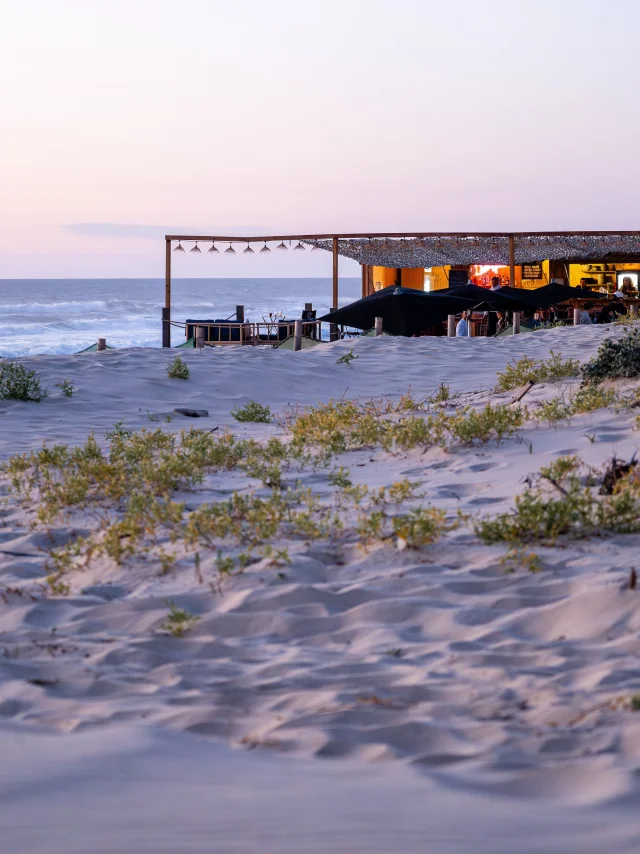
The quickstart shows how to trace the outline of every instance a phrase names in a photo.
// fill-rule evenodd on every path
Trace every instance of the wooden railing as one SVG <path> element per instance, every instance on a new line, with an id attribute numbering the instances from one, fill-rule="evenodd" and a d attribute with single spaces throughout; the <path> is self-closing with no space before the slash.
<path id="1" fill-rule="evenodd" d="M 198 337 L 197 330 L 202 330 L 203 346 L 236 345 L 265 346 L 274 346 L 294 335 L 295 321 L 279 322 L 242 322 L 232 321 L 203 323 L 189 323 L 171 321 L 170 325 L 183 329 L 187 340 L 191 337 Z M 302 321 L 302 336 L 322 340 L 322 321 Z"/>

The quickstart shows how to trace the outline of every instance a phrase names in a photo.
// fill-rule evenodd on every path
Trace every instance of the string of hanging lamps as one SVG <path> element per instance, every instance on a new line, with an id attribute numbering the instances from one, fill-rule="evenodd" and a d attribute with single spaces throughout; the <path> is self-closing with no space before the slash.
<path id="1" fill-rule="evenodd" d="M 300 239 L 294 247 L 290 239 L 288 247 L 283 240 L 275 247 L 277 251 L 286 252 L 291 248 L 295 251 L 300 252 L 304 252 L 307 248 Z M 211 247 L 207 250 L 208 254 L 220 254 L 221 250 L 216 245 L 215 240 L 212 240 Z M 255 250 L 251 246 L 250 241 L 247 241 L 246 247 L 242 252 L 243 255 L 248 255 L 255 254 Z M 322 251 L 323 247 L 317 239 L 312 242 L 311 252 Z M 202 251 L 196 239 L 193 247 L 188 251 L 192 253 L 202 254 Z M 180 239 L 172 251 L 184 253 L 186 251 Z M 265 240 L 263 247 L 259 251 L 260 254 L 270 254 L 272 251 Z M 228 247 L 224 250 L 224 254 L 237 254 L 230 240 Z"/>

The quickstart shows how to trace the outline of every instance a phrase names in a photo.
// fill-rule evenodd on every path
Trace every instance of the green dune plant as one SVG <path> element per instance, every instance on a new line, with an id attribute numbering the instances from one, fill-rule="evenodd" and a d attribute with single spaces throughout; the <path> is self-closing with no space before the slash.
<path id="1" fill-rule="evenodd" d="M 548 359 L 537 360 L 527 356 L 523 356 L 518 360 L 507 365 L 504 372 L 498 373 L 496 391 L 502 392 L 517 388 L 529 382 L 543 382 L 572 377 L 577 377 L 580 373 L 580 361 L 573 359 L 563 360 L 561 354 L 551 350 Z"/>
<path id="2" fill-rule="evenodd" d="M 0 399 L 11 400 L 40 402 L 48 396 L 47 388 L 42 388 L 40 380 L 37 376 L 35 370 L 30 369 L 14 361 L 0 360 Z"/>
<path id="3" fill-rule="evenodd" d="M 231 410 L 231 414 L 234 419 L 240 422 L 246 422 L 269 423 L 272 421 L 273 417 L 270 407 L 267 405 L 262 405 L 252 399 L 242 407 L 236 406 Z"/>
<path id="4" fill-rule="evenodd" d="M 516 497 L 514 511 L 476 520 L 474 526 L 476 534 L 486 543 L 506 542 L 514 545 L 533 542 L 553 543 L 561 536 L 576 538 L 613 533 L 635 533 L 640 531 L 640 479 L 633 469 L 619 479 L 610 494 L 598 488 L 600 482 L 596 474 L 575 456 L 559 458 L 550 465 L 541 469 L 538 478 L 522 493 Z"/>
<path id="5" fill-rule="evenodd" d="M 601 342 L 596 355 L 582 367 L 581 373 L 584 384 L 599 383 L 608 378 L 627 378 L 640 376 L 640 329 L 634 328 L 629 330 L 619 339 L 608 338 Z"/>
<path id="6" fill-rule="evenodd" d="M 190 373 L 189 368 L 186 362 L 178 355 L 176 355 L 172 362 L 169 363 L 166 368 L 168 377 L 173 379 L 173 378 L 185 380 L 189 379 Z"/>

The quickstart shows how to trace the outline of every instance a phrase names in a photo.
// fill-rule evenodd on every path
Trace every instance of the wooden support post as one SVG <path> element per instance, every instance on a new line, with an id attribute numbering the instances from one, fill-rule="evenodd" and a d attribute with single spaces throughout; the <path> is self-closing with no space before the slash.
<path id="1" fill-rule="evenodd" d="M 245 323 L 245 309 L 244 305 L 236 305 L 236 319 L 238 323 Z"/>
<path id="2" fill-rule="evenodd" d="M 636 303 L 632 303 L 629 307 L 629 314 L 630 318 L 635 319 L 637 318 L 638 309 L 638 305 Z"/>
<path id="3" fill-rule="evenodd" d="M 447 337 L 455 337 L 456 333 L 456 315 L 448 315 L 447 322 Z"/>
<path id="4" fill-rule="evenodd" d="M 577 307 L 573 309 L 573 325 L 576 326 L 580 325 L 580 318 L 581 308 Z"/>
<path id="5" fill-rule="evenodd" d="M 366 297 L 367 295 L 368 273 L 368 269 L 367 265 L 363 264 L 361 266 L 361 275 L 362 279 L 361 290 L 361 294 L 362 298 Z"/>
<path id="6" fill-rule="evenodd" d="M 105 351 L 107 348 L 106 343 L 106 339 L 104 338 L 98 338 L 97 343 L 97 351 Z"/>
<path id="7" fill-rule="evenodd" d="M 383 317 L 375 317 L 375 337 L 381 336 L 383 331 Z"/>
<path id="8" fill-rule="evenodd" d="M 468 318 L 467 322 L 468 324 L 468 337 L 476 337 L 477 326 L 476 322 Z"/>
<path id="9" fill-rule="evenodd" d="M 338 248 L 339 242 L 337 238 L 333 238 L 332 243 L 332 262 L 333 260 L 332 269 L 332 311 L 338 308 L 339 291 L 338 270 Z"/>
<path id="10" fill-rule="evenodd" d="M 171 240 L 165 238 L 165 306 L 162 313 L 162 346 L 166 348 L 171 348 L 171 328 L 170 324 L 171 314 Z"/>
<path id="11" fill-rule="evenodd" d="M 302 348 L 302 320 L 295 320 L 294 327 L 294 351 L 300 351 Z"/>
<path id="12" fill-rule="evenodd" d="M 195 347 L 198 349 L 203 349 L 204 345 L 204 341 L 205 331 L 204 327 L 200 326 L 195 326 Z"/>
<path id="13" fill-rule="evenodd" d="M 512 287 L 516 287 L 515 266 L 515 239 L 514 235 L 510 235 L 509 240 L 509 258 L 510 278 L 509 285 Z"/>
<path id="14" fill-rule="evenodd" d="M 513 312 L 513 334 L 520 334 L 520 320 L 521 316 L 520 312 Z"/>
<path id="15" fill-rule="evenodd" d="M 333 237 L 332 242 L 332 311 L 338 308 L 339 291 L 338 282 L 338 239 Z M 339 336 L 337 324 L 330 324 L 330 340 L 333 341 L 338 340 Z"/>

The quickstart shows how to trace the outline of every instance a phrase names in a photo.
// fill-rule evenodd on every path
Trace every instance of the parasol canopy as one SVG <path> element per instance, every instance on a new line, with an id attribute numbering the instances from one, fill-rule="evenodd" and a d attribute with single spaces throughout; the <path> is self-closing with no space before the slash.
<path id="1" fill-rule="evenodd" d="M 376 317 L 383 317 L 383 330 L 391 334 L 409 336 L 417 334 L 445 319 L 450 314 L 457 314 L 470 308 L 472 304 L 470 300 L 447 294 L 443 295 L 428 294 L 418 290 L 391 285 L 377 292 L 336 310 L 332 311 L 319 319 L 323 321 L 368 330 L 374 326 Z"/>
<path id="2" fill-rule="evenodd" d="M 580 288 L 553 282 L 531 292 L 535 294 L 538 300 L 543 299 L 545 303 L 537 307 L 544 307 L 572 300 L 601 300 L 604 295 L 584 288 Z"/>
<path id="3" fill-rule="evenodd" d="M 470 307 L 482 307 L 482 310 L 507 311 L 519 311 L 525 308 L 530 308 L 532 304 L 516 295 L 502 293 L 503 289 L 495 291 L 469 283 L 468 284 L 453 288 L 431 292 L 429 296 L 434 297 L 440 294 L 446 294 L 471 301 Z"/>

